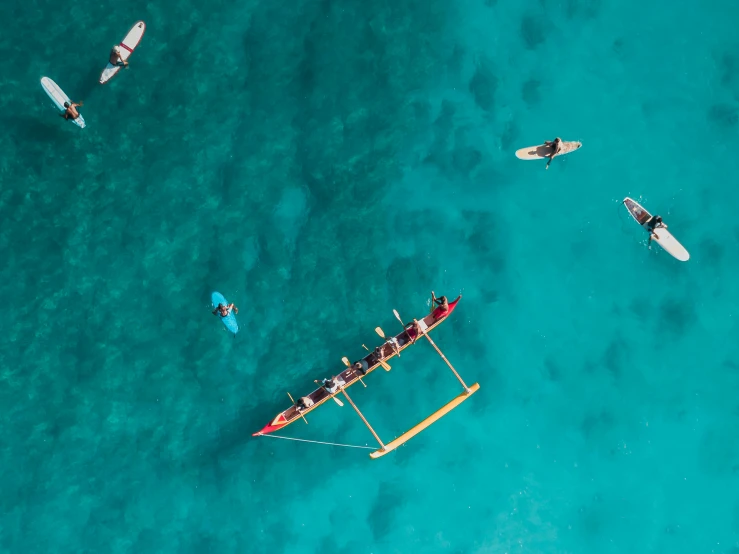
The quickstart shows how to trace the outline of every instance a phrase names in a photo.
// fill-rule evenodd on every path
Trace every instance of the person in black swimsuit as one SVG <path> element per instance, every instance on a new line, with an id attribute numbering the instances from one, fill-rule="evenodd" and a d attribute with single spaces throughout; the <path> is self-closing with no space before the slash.
<path id="1" fill-rule="evenodd" d="M 551 141 L 545 141 L 545 146 L 549 146 L 553 147 L 553 151 L 549 156 L 549 160 L 546 165 L 546 169 L 548 169 L 550 164 L 554 157 L 556 157 L 560 152 L 562 148 L 562 139 L 558 137 Z"/>
<path id="2" fill-rule="evenodd" d="M 667 229 L 667 225 L 663 223 L 662 217 L 658 215 L 656 216 L 652 216 L 646 223 L 647 228 L 650 234 L 648 245 L 651 247 L 651 241 L 658 238 L 654 231 L 657 228 L 662 228 Z"/>

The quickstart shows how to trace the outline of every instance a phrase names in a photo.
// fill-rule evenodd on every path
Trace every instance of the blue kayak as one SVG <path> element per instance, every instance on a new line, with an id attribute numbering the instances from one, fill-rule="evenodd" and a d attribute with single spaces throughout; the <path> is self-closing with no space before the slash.
<path id="1" fill-rule="evenodd" d="M 238 324 L 235 317 L 233 310 L 228 316 L 222 317 L 218 316 L 224 324 L 226 328 L 230 331 L 235 334 L 238 332 Z M 217 292 L 213 292 L 211 297 L 214 310 L 219 304 L 227 305 L 229 304 L 225 298 L 221 293 Z"/>

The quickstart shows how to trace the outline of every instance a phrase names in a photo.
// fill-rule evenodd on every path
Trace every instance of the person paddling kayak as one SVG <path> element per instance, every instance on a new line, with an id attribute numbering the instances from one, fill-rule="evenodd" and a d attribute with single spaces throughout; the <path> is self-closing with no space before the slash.
<path id="1" fill-rule="evenodd" d="M 562 148 L 562 139 L 558 137 L 551 141 L 545 141 L 544 145 L 547 146 L 552 147 L 553 149 L 552 153 L 548 156 L 549 158 L 545 169 L 548 169 L 551 162 L 560 152 Z"/>
<path id="2" fill-rule="evenodd" d="M 116 66 L 120 66 L 128 68 L 128 62 L 122 59 L 121 54 L 121 50 L 119 45 L 114 45 L 111 51 L 109 60 L 110 64 Z"/>
<path id="3" fill-rule="evenodd" d="M 59 115 L 66 120 L 74 120 L 79 119 L 80 115 L 76 107 L 83 107 L 83 102 L 78 103 L 74 103 L 65 102 L 64 105 L 66 109 L 64 113 Z"/>
<path id="4" fill-rule="evenodd" d="M 219 303 L 217 307 L 213 311 L 212 313 L 221 317 L 227 317 L 231 312 L 233 310 L 235 314 L 238 314 L 238 309 L 233 303 L 226 305 Z"/>

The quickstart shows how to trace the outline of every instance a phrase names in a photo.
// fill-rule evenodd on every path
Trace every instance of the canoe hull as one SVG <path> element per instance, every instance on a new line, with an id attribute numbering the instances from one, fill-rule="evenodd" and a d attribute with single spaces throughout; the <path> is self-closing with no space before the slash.
<path id="1" fill-rule="evenodd" d="M 253 436 L 265 435 L 277 431 L 298 420 L 304 415 L 315 409 L 332 397 L 324 388 L 320 387 L 307 396 L 314 402 L 312 406 L 299 411 L 293 406 L 281 412 L 268 424 L 261 430 L 253 434 Z M 449 309 L 446 315 L 441 318 L 437 319 L 431 313 L 421 320 L 426 326 L 425 332 L 429 332 L 447 319 L 456 307 L 461 298 L 461 294 L 454 301 L 449 303 Z M 359 381 L 359 376 L 352 367 L 344 369 L 337 377 L 345 381 L 344 389 Z M 363 376 L 382 366 L 374 351 L 369 353 L 361 360 L 366 362 L 368 368 Z M 398 351 L 403 350 L 414 343 L 407 331 L 403 331 L 394 337 L 399 346 Z M 395 356 L 398 352 L 386 341 L 381 347 L 384 361 Z"/>

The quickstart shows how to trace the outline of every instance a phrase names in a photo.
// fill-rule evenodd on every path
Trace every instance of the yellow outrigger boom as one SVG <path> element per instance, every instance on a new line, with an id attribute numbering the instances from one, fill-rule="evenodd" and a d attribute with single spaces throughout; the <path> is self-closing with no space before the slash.
<path id="1" fill-rule="evenodd" d="M 369 454 L 370 458 L 375 459 L 381 457 L 394 450 L 425 429 L 434 423 L 439 419 L 451 411 L 473 394 L 478 391 L 480 387 L 478 383 L 475 383 L 467 390 L 461 393 L 441 408 L 395 439 L 377 450 Z"/>
<path id="2" fill-rule="evenodd" d="M 381 457 L 397 448 L 450 412 L 473 394 L 478 391 L 480 387 L 478 383 L 473 384 L 472 387 L 468 387 L 452 365 L 433 341 L 427 332 L 428 327 L 425 322 L 414 319 L 415 328 L 426 338 L 449 367 L 465 390 L 438 410 L 386 445 L 382 443 L 373 430 L 366 421 L 364 417 L 360 415 L 377 439 L 380 444 L 381 448 L 371 453 L 370 458 L 375 459 Z M 402 324 L 402 321 L 396 311 L 394 311 L 395 315 Z M 378 326 L 377 331 L 382 336 L 382 332 Z"/>

